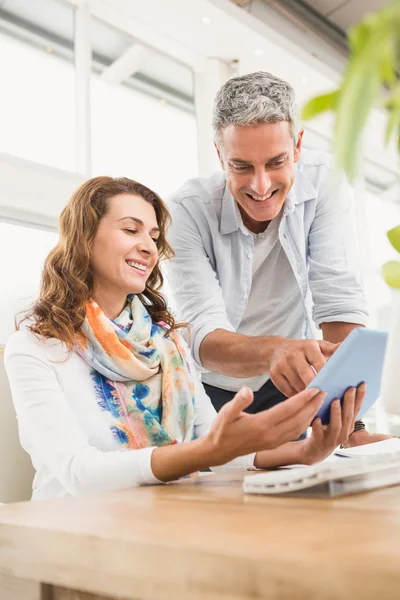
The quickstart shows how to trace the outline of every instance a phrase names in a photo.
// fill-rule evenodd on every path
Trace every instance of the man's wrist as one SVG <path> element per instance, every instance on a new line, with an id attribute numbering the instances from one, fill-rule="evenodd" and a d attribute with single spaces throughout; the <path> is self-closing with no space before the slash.
<path id="1" fill-rule="evenodd" d="M 281 344 L 288 339 L 281 336 L 270 336 L 266 337 L 262 337 L 257 339 L 261 341 L 261 364 L 265 365 L 269 370 L 273 354 L 278 347 Z"/>

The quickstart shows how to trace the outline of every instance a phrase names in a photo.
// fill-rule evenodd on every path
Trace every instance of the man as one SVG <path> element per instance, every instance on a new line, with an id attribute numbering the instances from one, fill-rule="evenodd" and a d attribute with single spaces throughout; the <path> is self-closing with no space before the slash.
<path id="1" fill-rule="evenodd" d="M 207 179 L 190 179 L 173 197 L 169 205 L 173 217 L 169 241 L 177 254 L 167 267 L 167 273 L 177 306 L 179 319 L 191 324 L 189 343 L 208 395 L 218 411 L 245 384 L 253 389 L 255 398 L 249 410 L 254 412 L 268 408 L 301 390 L 308 384 L 341 342 L 354 328 L 366 325 L 368 316 L 362 288 L 356 274 L 357 260 L 352 191 L 344 176 L 335 176 L 324 153 L 302 150 L 303 130 L 297 131 L 294 90 L 288 83 L 268 73 L 258 72 L 230 79 L 219 91 L 215 101 L 213 119 L 216 147 L 222 170 Z M 348 444 L 354 445 L 382 439 L 370 435 L 358 421 Z M 322 329 L 323 340 L 308 339 L 313 337 L 309 311 L 311 299 L 314 324 Z"/>

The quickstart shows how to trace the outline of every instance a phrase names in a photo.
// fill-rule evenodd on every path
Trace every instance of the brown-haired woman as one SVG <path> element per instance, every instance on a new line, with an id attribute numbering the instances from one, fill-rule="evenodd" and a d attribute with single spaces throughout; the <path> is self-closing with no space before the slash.
<path id="1" fill-rule="evenodd" d="M 350 434 L 364 391 L 351 391 L 346 395 L 343 410 L 334 402 L 330 427 L 324 429 L 316 419 L 311 437 L 304 441 L 290 443 L 306 429 L 321 405 L 324 395 L 317 390 L 306 390 L 269 410 L 254 416 L 243 412 L 252 402 L 252 391 L 244 388 L 216 414 L 196 374 L 186 346 L 160 291 L 163 281 L 158 262 L 173 253 L 165 238 L 169 217 L 167 208 L 157 194 L 137 182 L 124 178 L 96 177 L 79 188 L 61 214 L 59 243 L 47 258 L 43 271 L 40 297 L 17 332 L 12 335 L 6 346 L 5 361 L 19 423 L 21 442 L 31 457 L 36 473 L 32 498 L 46 498 L 127 488 L 131 486 L 169 481 L 205 468 L 228 464 L 230 468 L 266 467 L 297 462 L 311 463 L 323 458 Z"/>

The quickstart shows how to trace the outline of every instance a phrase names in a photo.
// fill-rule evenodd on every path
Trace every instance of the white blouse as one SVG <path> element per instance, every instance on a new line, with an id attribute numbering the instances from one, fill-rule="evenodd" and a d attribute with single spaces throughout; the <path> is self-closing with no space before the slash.
<path id="1" fill-rule="evenodd" d="M 92 368 L 75 352 L 68 354 L 66 346 L 58 340 L 38 338 L 27 329 L 21 329 L 9 338 L 5 351 L 5 366 L 17 415 L 21 444 L 30 455 L 36 473 L 33 485 L 32 499 L 43 499 L 124 489 L 145 484 L 161 483 L 154 475 L 151 468 L 151 457 L 154 447 L 135 450 L 124 448 L 114 437 L 110 428 L 109 414 L 99 406 L 91 374 Z M 195 370 L 193 361 L 189 359 L 190 366 L 195 382 L 195 427 L 196 437 L 207 435 L 216 414 Z M 254 453 L 234 460 L 221 468 L 252 468 L 254 463 Z"/>

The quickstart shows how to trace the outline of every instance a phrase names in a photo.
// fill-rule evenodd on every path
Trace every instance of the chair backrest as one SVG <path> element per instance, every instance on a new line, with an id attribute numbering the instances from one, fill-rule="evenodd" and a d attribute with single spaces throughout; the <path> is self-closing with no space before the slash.
<path id="1" fill-rule="evenodd" d="M 29 456 L 20 445 L 18 433 L 17 421 L 7 377 L 4 368 L 4 356 L 3 348 L 0 348 L 0 503 L 16 502 L 30 499 L 32 491 L 32 483 L 34 474 L 34 470 Z"/>

